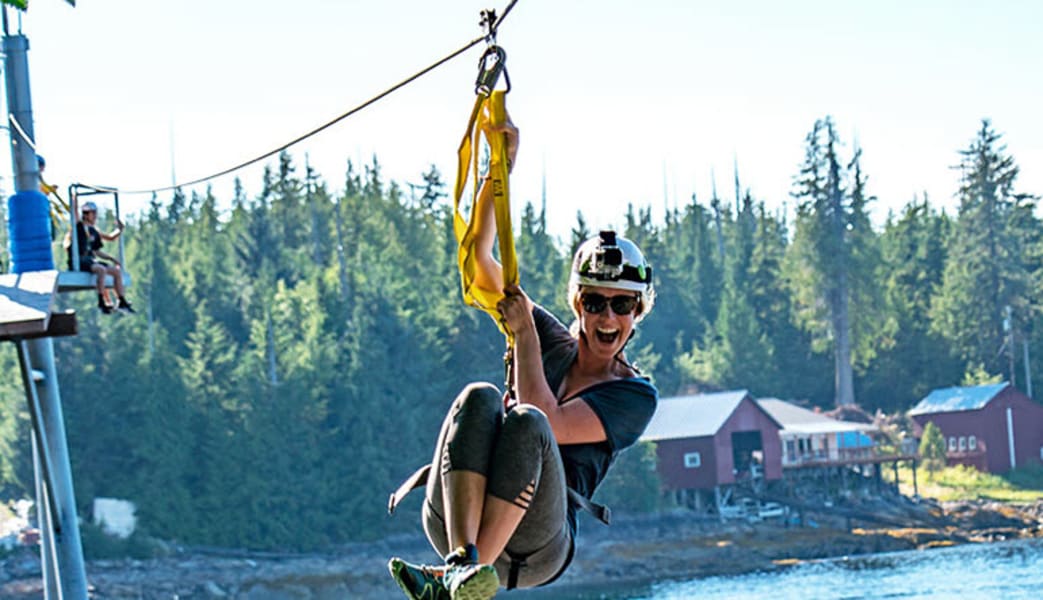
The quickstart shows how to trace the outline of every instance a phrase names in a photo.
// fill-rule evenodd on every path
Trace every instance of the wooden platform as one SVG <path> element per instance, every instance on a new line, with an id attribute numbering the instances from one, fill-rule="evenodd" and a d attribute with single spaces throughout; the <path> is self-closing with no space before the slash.
<path id="1" fill-rule="evenodd" d="M 915 455 L 905 454 L 894 454 L 892 455 L 880 455 L 857 458 L 841 459 L 822 459 L 818 460 L 812 459 L 796 464 L 783 464 L 783 470 L 796 469 L 800 469 L 820 467 L 838 467 L 854 465 L 875 464 L 894 462 L 916 461 L 919 457 Z"/>
<path id="2" fill-rule="evenodd" d="M 39 271 L 29 273 L 0 275 L 0 340 L 9 340 L 68 335 L 76 334 L 76 321 L 74 313 L 53 313 L 54 300 L 58 285 L 59 271 Z"/>

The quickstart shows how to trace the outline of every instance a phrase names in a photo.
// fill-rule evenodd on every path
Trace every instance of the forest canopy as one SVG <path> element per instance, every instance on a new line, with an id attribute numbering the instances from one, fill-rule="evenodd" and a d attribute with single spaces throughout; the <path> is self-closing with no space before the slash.
<path id="1" fill-rule="evenodd" d="M 77 497 L 84 510 L 95 496 L 131 499 L 147 534 L 188 543 L 255 548 L 317 548 L 416 528 L 416 518 L 385 518 L 386 495 L 416 466 L 429 459 L 442 415 L 458 390 L 472 379 L 502 383 L 503 338 L 483 314 L 461 304 L 451 216 L 442 176 L 432 166 L 416 189 L 383 180 L 379 163 L 349 166 L 339 193 L 284 153 L 264 174 L 259 193 L 249 198 L 238 181 L 233 198 L 216 198 L 210 191 L 152 199 L 150 210 L 130 221 L 125 244 L 137 316 L 116 318 L 99 314 L 91 294 L 62 297 L 79 314 L 79 336 L 57 340 L 55 348 Z M 1018 166 L 987 120 L 959 153 L 958 211 L 950 215 L 918 197 L 874 229 L 860 148 L 847 149 L 829 118 L 815 122 L 791 193 L 796 215 L 769 210 L 764 199 L 737 184 L 734 198 L 692 199 L 655 222 L 648 206 L 633 206 L 617 219 L 618 230 L 642 246 L 654 268 L 658 302 L 628 348 L 628 357 L 652 377 L 664 396 L 695 390 L 748 389 L 754 397 L 777 397 L 828 408 L 854 402 L 869 411 L 904 412 L 933 388 L 999 377 L 1024 385 L 1024 369 L 1038 376 L 1043 344 L 1040 310 L 1043 247 L 1035 197 L 1017 189 Z M 571 251 L 593 232 L 579 213 L 568 239 L 555 239 L 546 227 L 546 200 L 526 203 L 515 226 L 522 284 L 528 294 L 568 322 L 564 293 Z M 0 477 L 6 497 L 32 495 L 32 471 L 25 401 L 17 376 L 0 380 Z M 0 369 L 17 372 L 13 347 L 0 347 Z"/>

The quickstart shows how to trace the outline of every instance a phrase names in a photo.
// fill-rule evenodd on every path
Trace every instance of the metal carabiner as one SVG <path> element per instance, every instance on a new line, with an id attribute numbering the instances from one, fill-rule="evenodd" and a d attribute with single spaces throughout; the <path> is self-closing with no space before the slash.
<path id="1" fill-rule="evenodd" d="M 503 73 L 507 86 L 507 91 L 510 91 L 510 81 L 505 68 L 506 54 L 502 47 L 495 45 L 490 45 L 480 59 L 479 64 L 479 73 L 476 81 L 475 94 L 489 95 L 495 87 L 501 73 Z"/>

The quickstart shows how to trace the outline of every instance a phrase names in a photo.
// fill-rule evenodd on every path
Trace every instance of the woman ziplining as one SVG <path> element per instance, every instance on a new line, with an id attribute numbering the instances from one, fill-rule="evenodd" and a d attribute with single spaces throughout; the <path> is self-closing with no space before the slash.
<path id="1" fill-rule="evenodd" d="M 579 246 L 572 263 L 566 297 L 576 319 L 571 330 L 549 312 L 531 300 L 516 283 L 516 263 L 505 269 L 514 257 L 508 213 L 502 208 L 507 186 L 492 171 L 475 195 L 466 235 L 461 236 L 461 271 L 465 298 L 492 313 L 513 346 L 505 394 L 489 383 L 471 383 L 455 398 L 443 422 L 431 463 L 414 474 L 391 498 L 390 511 L 407 491 L 427 482 L 421 520 L 428 538 L 445 563 L 441 565 L 416 565 L 395 557 L 388 562 L 391 575 L 407 597 L 416 600 L 487 600 L 501 588 L 525 588 L 548 584 L 563 574 L 574 556 L 578 508 L 589 509 L 607 523 L 607 510 L 590 501 L 617 455 L 638 440 L 654 413 L 659 393 L 623 355 L 637 323 L 649 314 L 655 299 L 650 268 L 636 244 L 607 230 Z M 479 120 L 479 127 L 493 147 L 490 172 L 499 164 L 513 167 L 519 134 L 503 108 L 501 117 Z M 498 236 L 504 266 L 492 254 Z M 457 199 L 466 173 L 466 167 L 458 172 Z M 504 156 L 497 158 L 496 146 L 502 146 Z M 497 298 L 492 306 L 480 300 Z"/>

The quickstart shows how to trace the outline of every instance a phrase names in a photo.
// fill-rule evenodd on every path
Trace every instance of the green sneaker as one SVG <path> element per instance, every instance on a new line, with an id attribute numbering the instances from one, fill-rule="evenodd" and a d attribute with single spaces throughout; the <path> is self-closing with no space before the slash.
<path id="1" fill-rule="evenodd" d="M 394 580 L 410 600 L 451 600 L 451 597 L 443 582 L 445 567 L 440 566 L 414 565 L 396 557 L 389 560 L 388 567 Z"/>
<path id="2" fill-rule="evenodd" d="M 499 587 L 499 579 L 496 571 L 492 566 L 478 563 L 477 549 L 471 544 L 458 549 L 446 557 L 446 570 L 442 579 L 444 586 L 448 589 L 450 600 L 489 600 L 495 596 Z"/>

